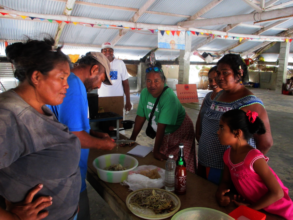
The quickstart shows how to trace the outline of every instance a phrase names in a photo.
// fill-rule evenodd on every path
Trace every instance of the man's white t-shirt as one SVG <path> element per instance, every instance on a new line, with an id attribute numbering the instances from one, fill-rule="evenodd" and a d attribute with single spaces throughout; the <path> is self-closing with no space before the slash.
<path id="1" fill-rule="evenodd" d="M 122 82 L 123 81 L 128 79 L 128 73 L 126 67 L 126 66 L 123 61 L 118 59 L 114 59 L 110 64 L 110 69 L 111 67 L 110 74 L 111 80 L 113 84 L 114 85 L 105 85 L 103 82 L 100 88 L 99 90 L 98 88 L 98 93 L 99 97 L 104 97 L 123 96 L 124 94 L 124 92 Z"/>

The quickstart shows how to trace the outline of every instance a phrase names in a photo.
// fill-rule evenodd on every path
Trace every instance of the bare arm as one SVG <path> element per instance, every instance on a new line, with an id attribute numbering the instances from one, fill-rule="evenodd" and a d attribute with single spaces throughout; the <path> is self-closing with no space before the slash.
<path id="1" fill-rule="evenodd" d="M 217 202 L 222 206 L 226 206 L 229 205 L 230 201 L 231 201 L 229 196 L 225 195 L 226 193 L 230 192 L 231 183 L 232 183 L 229 169 L 226 164 L 224 167 L 223 176 L 220 184 L 217 190 L 216 195 Z"/>
<path id="2" fill-rule="evenodd" d="M 268 189 L 268 192 L 255 203 L 248 206 L 251 208 L 258 210 L 262 209 L 268 206 L 282 198 L 283 198 L 284 194 L 284 193 L 280 185 L 275 177 L 269 168 L 269 167 L 264 159 L 259 159 L 254 162 L 253 167 L 255 171 L 260 177 Z M 242 204 L 234 201 L 237 205 L 241 205 Z"/>
<path id="3" fill-rule="evenodd" d="M 145 123 L 146 119 L 147 118 L 143 117 L 137 115 L 135 119 L 134 130 L 133 128 L 132 134 L 130 138 L 132 140 L 136 140 L 137 136 L 141 130 L 144 123 Z"/>
<path id="4" fill-rule="evenodd" d="M 100 138 L 94 137 L 90 135 L 85 131 L 80 131 L 78 132 L 71 132 L 74 134 L 78 137 L 81 143 L 81 148 L 92 149 L 93 149 L 112 150 L 116 145 L 115 143 L 110 137 L 106 138 Z"/>
<path id="5" fill-rule="evenodd" d="M 259 118 L 263 121 L 266 131 L 266 133 L 261 135 L 255 134 L 254 137 L 256 144 L 257 149 L 258 149 L 264 154 L 266 154 L 269 150 L 270 148 L 273 144 L 273 140 L 272 138 L 270 125 L 268 116 L 266 111 L 263 106 L 262 106 L 258 104 L 253 104 L 253 105 L 242 108 L 243 111 L 247 112 L 248 110 L 253 111 L 258 113 Z"/>
<path id="6" fill-rule="evenodd" d="M 164 124 L 158 123 L 158 126 L 156 136 L 154 148 L 154 157 L 159 160 L 166 160 L 168 158 L 167 155 L 164 155 L 160 153 L 160 148 L 164 138 L 165 132 L 166 124 Z"/>
<path id="7" fill-rule="evenodd" d="M 130 111 L 132 106 L 130 102 L 130 90 L 129 83 L 128 79 L 123 81 L 122 80 L 123 90 L 124 88 L 124 93 L 126 97 L 126 101 L 125 108 L 126 111 Z"/>

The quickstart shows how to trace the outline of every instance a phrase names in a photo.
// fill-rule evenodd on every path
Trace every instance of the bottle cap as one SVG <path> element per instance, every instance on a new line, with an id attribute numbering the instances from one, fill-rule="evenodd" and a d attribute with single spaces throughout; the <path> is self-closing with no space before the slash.
<path id="1" fill-rule="evenodd" d="M 179 148 L 184 148 L 184 145 L 183 144 L 179 144 Z"/>
<path id="2" fill-rule="evenodd" d="M 174 156 L 170 154 L 169 157 L 170 158 L 172 159 Z"/>

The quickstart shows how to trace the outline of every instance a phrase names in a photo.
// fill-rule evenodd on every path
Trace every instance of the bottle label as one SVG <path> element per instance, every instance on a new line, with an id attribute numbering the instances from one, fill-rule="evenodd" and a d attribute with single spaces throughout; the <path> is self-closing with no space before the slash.
<path id="1" fill-rule="evenodd" d="M 186 176 L 180 176 L 176 178 L 176 187 L 177 185 L 176 190 L 178 192 L 185 192 L 186 190 Z"/>

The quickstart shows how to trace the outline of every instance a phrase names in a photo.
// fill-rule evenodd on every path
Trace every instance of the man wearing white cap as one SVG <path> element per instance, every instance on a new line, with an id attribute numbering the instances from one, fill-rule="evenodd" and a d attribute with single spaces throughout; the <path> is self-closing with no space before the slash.
<path id="1" fill-rule="evenodd" d="M 109 42 L 105 42 L 107 43 L 102 44 L 102 48 L 101 52 L 107 57 L 110 62 L 111 69 L 110 74 L 111 79 L 112 83 L 112 86 L 104 85 L 102 85 L 98 92 L 100 98 L 101 97 L 121 97 L 122 101 L 124 102 L 123 94 L 124 95 L 125 93 L 126 98 L 125 111 L 130 111 L 132 106 L 130 100 L 130 89 L 128 79 L 128 73 L 125 65 L 123 61 L 118 59 L 115 59 L 114 54 L 114 50 L 112 44 Z"/>
<path id="2" fill-rule="evenodd" d="M 89 149 L 93 149 L 112 150 L 116 145 L 108 134 L 98 132 L 91 130 L 88 115 L 88 106 L 87 93 L 94 89 L 99 89 L 102 83 L 109 85 L 112 84 L 110 77 L 110 64 L 107 58 L 102 53 L 96 52 L 90 52 L 77 61 L 78 65 L 71 70 L 71 73 L 67 80 L 68 81 L 69 89 L 67 89 L 66 97 L 64 98 L 63 103 L 57 106 L 48 106 L 52 111 L 60 122 L 68 126 L 69 130 L 78 137 L 81 143 L 81 152 L 79 166 L 82 179 L 82 184 L 79 203 L 79 207 L 78 220 L 86 220 L 90 219 L 89 206 L 86 187 L 87 160 L 88 160 Z"/>

